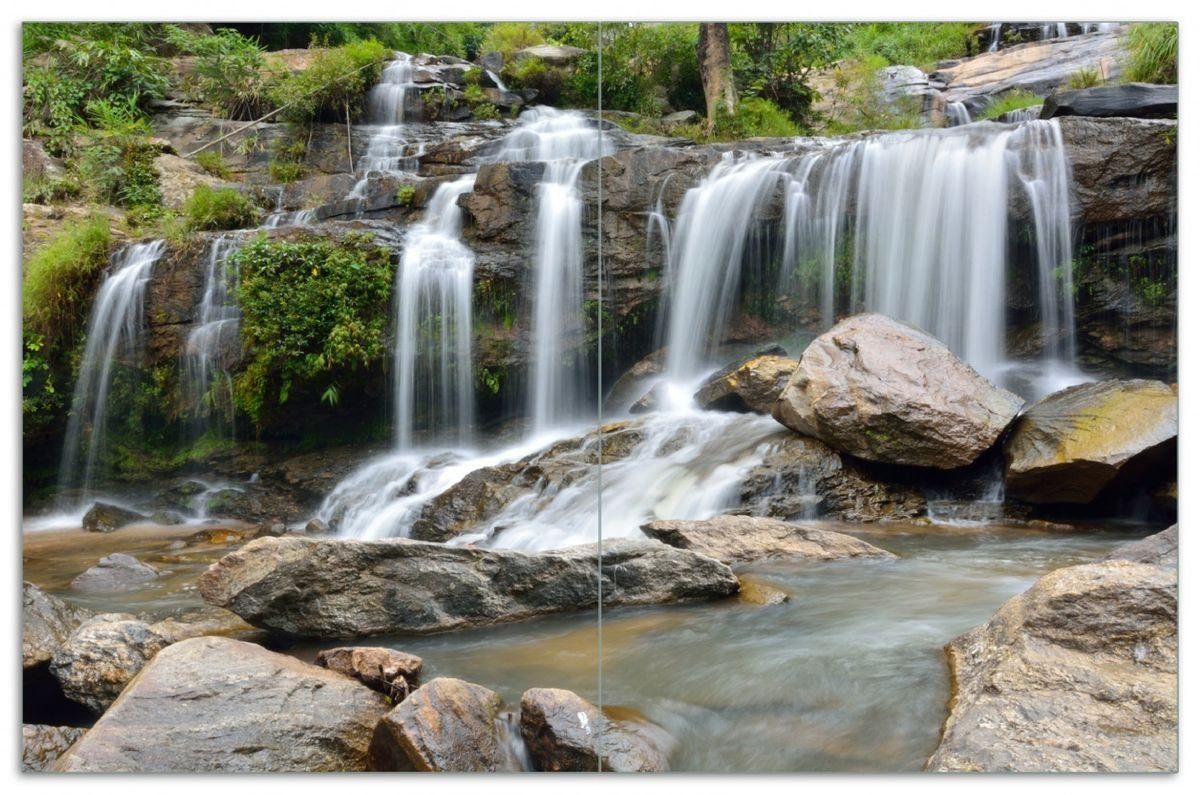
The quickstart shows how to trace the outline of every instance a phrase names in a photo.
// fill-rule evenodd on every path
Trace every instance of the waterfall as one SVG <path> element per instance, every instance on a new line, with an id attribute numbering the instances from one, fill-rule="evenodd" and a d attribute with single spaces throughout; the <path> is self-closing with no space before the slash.
<path id="1" fill-rule="evenodd" d="M 408 232 L 396 282 L 396 343 L 395 348 L 396 438 L 399 449 L 411 447 L 418 414 L 428 428 L 454 429 L 458 445 L 469 441 L 474 412 L 474 375 L 471 353 L 474 254 L 461 240 L 462 213 L 457 200 L 474 187 L 474 173 L 438 186 L 422 220 Z"/>
<path id="2" fill-rule="evenodd" d="M 1047 361 L 1068 371 L 1073 361 L 1073 302 L 1070 272 L 1069 174 L 1057 123 L 1035 120 L 1018 126 L 976 125 L 938 130 L 900 132 L 829 146 L 796 157 L 727 155 L 681 203 L 672 240 L 668 292 L 668 377 L 675 381 L 694 377 L 714 362 L 711 356 L 736 306 L 743 269 L 749 266 L 746 242 L 782 204 L 782 283 L 787 294 L 820 311 L 822 329 L 832 324 L 835 312 L 877 310 L 927 330 L 989 378 L 1001 379 L 1010 369 L 1005 353 L 1006 272 L 1011 262 L 1009 204 L 1015 191 L 1030 205 Z"/>
<path id="3" fill-rule="evenodd" d="M 614 146 L 595 124 L 580 113 L 537 107 L 523 113 L 519 125 L 502 140 L 496 161 L 538 161 L 547 163 L 537 194 L 533 316 L 531 330 L 533 353 L 529 396 L 534 432 L 544 432 L 569 420 L 581 410 L 582 386 L 589 380 L 581 350 L 584 322 L 583 311 L 582 201 L 576 185 L 584 162 L 612 153 Z"/>
<path id="4" fill-rule="evenodd" d="M 413 68 L 411 56 L 397 52 L 396 59 L 388 63 L 382 71 L 380 81 L 370 89 L 367 100 L 367 123 L 369 134 L 367 150 L 354 167 L 360 178 L 347 199 L 366 199 L 370 177 L 374 174 L 412 173 L 417 169 L 419 156 L 423 151 L 423 144 L 414 152 L 405 134 L 405 125 L 416 119 L 409 99 L 418 95 L 419 89 L 413 81 Z"/>
<path id="5" fill-rule="evenodd" d="M 1040 118 L 1043 107 L 1042 103 L 1004 112 L 997 120 L 1002 123 L 1017 123 L 1036 120 Z"/>
<path id="6" fill-rule="evenodd" d="M 946 126 L 951 127 L 960 126 L 971 123 L 971 119 L 969 111 L 964 103 L 960 102 L 951 102 L 946 105 L 946 116 L 947 122 Z"/>
<path id="7" fill-rule="evenodd" d="M 59 481 L 60 491 L 76 484 L 81 488 L 81 502 L 91 495 L 96 466 L 105 447 L 106 427 L 109 421 L 109 396 L 115 366 L 121 357 L 136 354 L 142 342 L 144 293 L 154 265 L 165 251 L 165 240 L 157 240 L 127 245 L 114 255 L 107 274 L 95 298 L 90 314 L 83 357 L 73 396 L 72 408 L 66 431 Z"/>
<path id="8" fill-rule="evenodd" d="M 1000 47 L 1002 23 L 993 23 L 989 25 L 990 38 L 987 52 L 994 52 L 998 51 Z"/>
<path id="9" fill-rule="evenodd" d="M 188 407 L 195 421 L 193 436 L 198 437 L 211 428 L 215 419 L 222 424 L 223 438 L 234 439 L 236 428 L 232 378 L 225 364 L 231 351 L 237 351 L 237 337 L 241 314 L 232 292 L 238 278 L 236 271 L 230 271 L 229 257 L 242 246 L 242 240 L 233 236 L 221 236 L 211 240 L 204 275 L 204 287 L 194 326 L 187 338 L 183 371 L 184 393 L 189 399 Z"/>
<path id="10" fill-rule="evenodd" d="M 1044 23 L 1041 27 L 1040 36 L 1041 40 L 1046 40 L 1054 38 L 1063 38 L 1068 36 L 1067 23 Z"/>

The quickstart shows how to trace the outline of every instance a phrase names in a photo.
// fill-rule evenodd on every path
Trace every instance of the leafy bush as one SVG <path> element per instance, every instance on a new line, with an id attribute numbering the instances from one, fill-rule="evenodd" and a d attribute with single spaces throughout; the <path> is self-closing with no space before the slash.
<path id="1" fill-rule="evenodd" d="M 403 183 L 396 189 L 395 200 L 398 205 L 407 207 L 411 206 L 414 200 L 416 191 L 414 185 L 410 183 Z"/>
<path id="2" fill-rule="evenodd" d="M 26 331 L 39 334 L 50 340 L 67 337 L 81 327 L 90 297 L 107 262 L 111 237 L 108 220 L 101 215 L 66 225 L 58 235 L 36 250 L 26 262 L 22 288 L 23 314 Z"/>
<path id="3" fill-rule="evenodd" d="M 251 357 L 245 369 L 236 376 L 234 390 L 238 406 L 261 428 L 271 409 L 287 402 L 294 391 L 319 400 L 319 394 L 340 393 L 345 376 L 385 355 L 388 307 L 394 268 L 393 258 L 387 250 L 372 243 L 368 236 L 348 237 L 337 244 L 327 240 L 271 241 L 264 236 L 243 247 L 233 258 L 242 275 L 236 292 L 243 314 L 241 333 L 243 350 Z"/>
<path id="4" fill-rule="evenodd" d="M 1010 111 L 1017 110 L 1042 103 L 1043 99 L 1034 93 L 1021 89 L 1007 92 L 990 100 L 983 113 L 983 119 L 997 119 L 1004 114 Z"/>
<path id="5" fill-rule="evenodd" d="M 204 102 L 217 113 L 231 119 L 250 120 L 263 115 L 269 108 L 266 94 L 265 61 L 257 43 L 234 30 L 222 28 L 210 36 L 200 36 L 181 31 L 173 39 L 181 49 L 196 56 L 194 71 L 184 85 L 194 100 Z"/>
<path id="6" fill-rule="evenodd" d="M 1178 38 L 1178 26 L 1174 23 L 1137 23 L 1129 29 L 1125 42 L 1129 61 L 1124 76 L 1127 81 L 1166 84 L 1177 84 Z"/>
<path id="7" fill-rule="evenodd" d="M 845 48 L 849 25 L 830 23 L 752 23 L 729 25 L 735 80 L 743 96 L 764 98 L 786 111 L 795 122 L 806 123 L 815 92 L 806 83 L 811 72 L 831 66 Z"/>
<path id="8" fill-rule="evenodd" d="M 210 149 L 199 153 L 193 158 L 194 162 L 212 176 L 228 180 L 231 175 L 230 170 L 219 153 Z"/>
<path id="9" fill-rule="evenodd" d="M 537 91 L 539 104 L 556 105 L 563 91 L 564 72 L 560 69 L 548 66 L 542 61 L 536 58 L 524 57 L 509 66 L 507 62 L 503 74 L 510 87 L 516 89 L 533 89 Z M 595 93 L 591 102 L 594 106 Z"/>
<path id="10" fill-rule="evenodd" d="M 740 100 L 734 115 L 719 113 L 715 125 L 715 137 L 719 140 L 730 140 L 754 137 L 793 137 L 799 135 L 799 130 L 788 114 L 768 99 L 757 97 L 751 97 Z"/>
<path id="11" fill-rule="evenodd" d="M 253 226 L 257 223 L 259 212 L 248 197 L 234 188 L 221 188 L 215 189 L 206 185 L 199 185 L 183 206 L 182 211 L 189 231 L 212 231 L 236 229 Z"/>
<path id="12" fill-rule="evenodd" d="M 605 23 L 602 30 L 604 108 L 658 116 L 661 112 L 661 96 L 674 109 L 691 109 L 703 113 L 705 105 L 696 54 L 698 27 L 695 23 L 644 23 L 622 24 Z M 559 30 L 549 25 L 544 27 L 564 43 L 584 49 L 585 53 L 576 64 L 565 92 L 567 102 L 583 107 L 594 106 L 598 95 L 597 30 L 595 23 L 564 24 Z"/>
<path id="13" fill-rule="evenodd" d="M 501 22 L 492 24 L 480 44 L 481 52 L 500 52 L 507 63 L 519 50 L 529 47 L 544 44 L 546 40 L 537 24 L 522 22 Z"/>
<path id="14" fill-rule="evenodd" d="M 372 39 L 349 43 L 333 49 L 323 50 L 316 54 L 307 68 L 297 73 L 286 72 L 269 86 L 268 94 L 276 108 L 291 105 L 280 114 L 283 119 L 295 123 L 303 123 L 316 120 L 344 120 L 346 112 L 357 116 L 367 91 L 379 78 L 383 62 L 392 57 L 392 52 L 377 41 Z"/>

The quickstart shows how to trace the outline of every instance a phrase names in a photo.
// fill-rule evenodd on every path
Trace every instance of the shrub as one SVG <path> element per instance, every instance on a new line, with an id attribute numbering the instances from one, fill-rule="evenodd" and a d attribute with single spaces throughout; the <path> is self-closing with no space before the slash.
<path id="1" fill-rule="evenodd" d="M 286 403 L 294 392 L 317 400 L 331 388 L 340 393 L 346 375 L 379 359 L 386 353 L 386 329 L 394 263 L 390 252 L 363 237 L 349 237 L 336 243 L 327 240 L 271 241 L 262 236 L 233 255 L 241 276 L 236 292 L 244 316 L 241 326 L 242 347 L 251 358 L 243 371 L 236 376 L 234 388 L 236 403 L 260 428 L 272 408 Z"/>
<path id="2" fill-rule="evenodd" d="M 39 248 L 26 261 L 22 289 L 23 315 L 26 330 L 42 335 L 49 340 L 69 337 L 82 325 L 90 297 L 107 262 L 111 237 L 108 220 L 102 216 L 98 215 L 68 225 L 55 237 Z"/>
<path id="3" fill-rule="evenodd" d="M 1072 74 L 1068 82 L 1068 89 L 1084 89 L 1102 85 L 1104 81 L 1098 69 L 1091 68 L 1081 68 Z"/>
<path id="4" fill-rule="evenodd" d="M 301 163 L 285 160 L 273 159 L 268 161 L 268 174 L 273 181 L 283 184 L 294 182 L 302 178 L 306 171 L 305 166 Z"/>
<path id="5" fill-rule="evenodd" d="M 517 22 L 500 22 L 492 25 L 480 44 L 481 52 L 498 52 L 502 54 L 507 62 L 520 50 L 529 47 L 544 44 L 546 39 L 535 23 Z"/>
<path id="6" fill-rule="evenodd" d="M 733 116 L 719 114 L 716 123 L 716 134 L 719 139 L 730 139 L 754 137 L 793 137 L 799 135 L 799 130 L 788 114 L 768 99 L 757 97 L 741 99 Z"/>
<path id="7" fill-rule="evenodd" d="M 231 172 L 218 152 L 210 149 L 201 152 L 195 155 L 194 162 L 212 176 L 222 179 L 228 180 L 231 176 Z"/>
<path id="8" fill-rule="evenodd" d="M 203 102 L 216 112 L 230 119 L 250 120 L 262 115 L 268 110 L 268 100 L 266 95 L 265 62 L 261 49 L 253 40 L 244 37 L 235 30 L 222 28 L 210 36 L 198 36 L 181 30 L 173 39 L 179 48 L 196 56 L 194 71 L 184 85 L 193 99 Z"/>
<path id="9" fill-rule="evenodd" d="M 392 57 L 392 52 L 374 39 L 355 42 L 318 52 L 304 71 L 296 73 L 286 72 L 269 85 L 268 94 L 276 107 L 291 106 L 280 114 L 286 122 L 303 123 L 316 120 L 344 120 L 346 113 L 357 115 L 367 91 L 378 80 L 383 62 Z"/>
<path id="10" fill-rule="evenodd" d="M 884 57 L 876 55 L 838 65 L 833 74 L 835 87 L 834 103 L 824 127 L 825 132 L 832 134 L 844 134 L 861 130 L 887 130 L 910 129 L 921 126 L 919 98 L 913 97 L 902 97 L 890 102 L 884 97 L 879 70 L 888 65 Z"/>
<path id="11" fill-rule="evenodd" d="M 1025 90 L 1020 89 L 1007 92 L 990 100 L 983 113 L 983 119 L 997 119 L 1005 113 L 1043 103 L 1043 99 L 1037 95 Z"/>
<path id="12" fill-rule="evenodd" d="M 1127 81 L 1166 84 L 1177 83 L 1178 37 L 1178 26 L 1174 23 L 1136 23 L 1129 30 L 1125 43 L 1128 55 L 1128 63 L 1124 76 Z"/>
<path id="13" fill-rule="evenodd" d="M 408 207 L 412 205 L 415 197 L 415 187 L 410 183 L 403 183 L 397 188 L 395 196 L 396 203 L 401 206 Z"/>
<path id="14" fill-rule="evenodd" d="M 236 229 L 254 226 L 258 219 L 258 211 L 249 198 L 239 191 L 232 188 L 215 188 L 205 185 L 199 185 L 183 206 L 182 211 L 187 227 L 191 231 L 214 231 Z"/>

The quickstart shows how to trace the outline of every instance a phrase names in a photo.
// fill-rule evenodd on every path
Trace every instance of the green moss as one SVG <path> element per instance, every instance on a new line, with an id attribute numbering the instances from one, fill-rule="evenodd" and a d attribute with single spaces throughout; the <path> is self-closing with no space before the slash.
<path id="1" fill-rule="evenodd" d="M 257 222 L 259 214 L 258 210 L 247 196 L 232 188 L 221 188 L 215 189 L 206 185 L 199 185 L 182 208 L 187 230 L 192 231 L 212 231 L 236 229 L 254 226 Z"/>
<path id="2" fill-rule="evenodd" d="M 403 183 L 396 189 L 395 200 L 398 205 L 405 207 L 410 207 L 413 203 L 415 196 L 415 186 L 410 183 Z"/>
<path id="3" fill-rule="evenodd" d="M 26 328 L 52 339 L 64 338 L 81 327 L 86 315 L 86 308 L 108 258 L 111 236 L 108 219 L 98 214 L 87 219 L 69 224 L 55 237 L 35 251 L 25 264 L 25 274 L 22 285 L 23 314 Z"/>

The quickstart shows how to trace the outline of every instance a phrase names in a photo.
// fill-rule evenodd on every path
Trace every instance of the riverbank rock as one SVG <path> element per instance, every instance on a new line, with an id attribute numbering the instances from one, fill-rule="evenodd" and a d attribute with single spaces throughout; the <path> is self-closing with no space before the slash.
<path id="1" fill-rule="evenodd" d="M 1177 436 L 1178 398 L 1173 388 L 1161 382 L 1142 380 L 1111 380 L 1074 386 L 1048 396 L 1031 407 L 1018 420 L 1003 449 L 1007 464 L 1005 480 L 1008 496 L 1030 503 L 1089 503 L 1127 468 L 1133 473 L 1156 475 L 1148 480 L 1154 483 L 1173 473 L 1174 459 L 1172 445 Z"/>
<path id="2" fill-rule="evenodd" d="M 649 536 L 670 546 L 693 551 L 717 559 L 726 564 L 769 558 L 800 558 L 826 560 L 860 557 L 875 558 L 895 558 L 893 554 L 851 536 L 814 527 L 764 517 L 725 515 L 706 520 L 657 520 L 642 525 L 641 529 Z"/>
<path id="3" fill-rule="evenodd" d="M 384 697 L 349 678 L 243 641 L 205 637 L 178 642 L 159 653 L 84 737 L 55 765 L 56 770 L 84 772 L 152 772 L 173 773 L 219 771 L 242 772 L 343 771 L 366 770 L 368 746 L 376 724 L 388 709 Z"/>
<path id="4" fill-rule="evenodd" d="M 23 724 L 22 729 L 23 752 L 22 757 L 22 772 L 39 772 L 45 770 L 66 752 L 70 747 L 86 730 L 78 727 L 31 724 Z"/>
<path id="5" fill-rule="evenodd" d="M 169 639 L 145 623 L 125 614 L 100 614 L 82 623 L 53 655 L 50 670 L 67 698 L 87 707 L 97 714 L 101 713 L 119 696 L 126 686 L 155 654 L 170 643 Z"/>
<path id="6" fill-rule="evenodd" d="M 817 438 L 844 452 L 871 461 L 949 469 L 969 465 L 995 443 L 1023 405 L 1022 399 L 991 384 L 931 336 L 877 313 L 849 317 L 810 343 L 772 412 L 784 426 Z"/>
<path id="7" fill-rule="evenodd" d="M 316 664 L 347 676 L 353 677 L 367 686 L 388 696 L 395 702 L 402 701 L 408 694 L 419 686 L 419 678 L 423 663 L 421 657 L 381 647 L 340 647 L 319 652 L 316 659 Z"/>
<path id="8" fill-rule="evenodd" d="M 1139 563 L 1145 563 L 1174 568 L 1178 566 L 1178 525 L 1176 524 L 1160 532 L 1134 542 L 1120 546 L 1107 556 L 1105 560 L 1126 560 Z"/>
<path id="9" fill-rule="evenodd" d="M 1156 85 L 1144 83 L 1128 83 L 1119 85 L 1101 86 L 1055 93 L 1046 99 L 1041 114 L 1042 120 L 1063 116 L 1148 118 L 1174 118 L 1178 111 L 1178 85 Z"/>
<path id="10" fill-rule="evenodd" d="M 935 771 L 1112 772 L 1174 771 L 1177 767 L 1177 578 L 1170 568 L 1125 561 L 1062 568 L 1043 577 L 1027 591 L 1006 602 L 987 624 L 955 639 L 947 647 L 954 689 L 951 709 L 939 746 L 926 766 Z"/>
<path id="11" fill-rule="evenodd" d="M 256 626 L 303 636 L 339 638 L 388 633 L 426 633 L 519 620 L 545 614 L 595 607 L 597 596 L 597 558 L 595 545 L 584 545 L 550 553 L 531 554 L 395 539 L 372 541 L 330 540 L 287 537 L 258 539 L 217 561 L 198 580 L 204 600 L 229 609 Z M 737 579 L 727 566 L 704 556 L 651 542 L 623 540 L 606 544 L 599 562 L 606 605 L 641 605 L 725 597 L 737 592 Z"/>
<path id="12" fill-rule="evenodd" d="M 614 719 L 615 716 L 604 715 L 592 704 L 571 691 L 546 688 L 526 690 L 521 699 L 521 733 L 536 769 L 546 771 L 591 772 L 599 770 L 618 772 L 656 772 L 669 770 L 668 757 L 672 741 L 665 731 L 643 719 Z M 596 734 L 599 730 L 601 752 L 598 760 Z"/>
<path id="13" fill-rule="evenodd" d="M 99 560 L 97 564 L 74 578 L 71 582 L 72 589 L 88 592 L 109 592 L 126 590 L 141 586 L 158 578 L 161 574 L 157 569 L 139 561 L 133 556 L 121 553 L 114 553 Z"/>
<path id="14" fill-rule="evenodd" d="M 502 702 L 500 696 L 489 689 L 454 678 L 437 678 L 422 686 L 379 721 L 371 747 L 371 766 L 375 771 L 476 772 L 520 769 L 511 765 L 507 750 L 501 742 L 498 724 Z"/>
<path id="15" fill-rule="evenodd" d="M 87 612 L 43 591 L 32 583 L 24 581 L 23 589 L 22 665 L 25 669 L 47 663 L 80 623 L 88 617 Z"/>
<path id="16" fill-rule="evenodd" d="M 784 356 L 766 355 L 758 356 L 727 368 L 713 375 L 697 392 L 694 397 L 698 405 L 705 409 L 750 412 L 769 414 L 798 365 L 797 361 Z"/>
<path id="17" fill-rule="evenodd" d="M 146 519 L 142 514 L 110 504 L 97 501 L 84 515 L 82 523 L 84 529 L 90 532 L 101 532 L 106 533 L 113 532 L 123 527 Z"/>

